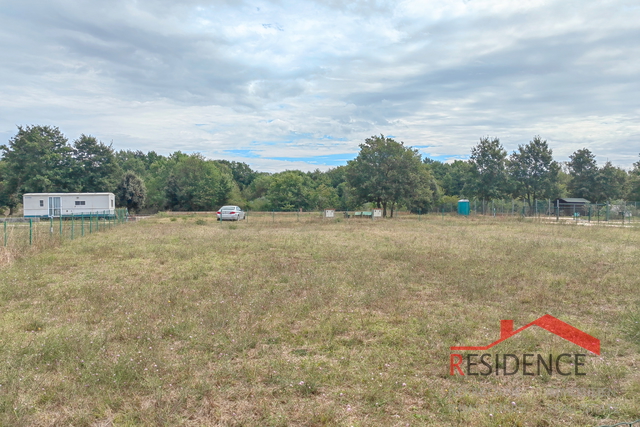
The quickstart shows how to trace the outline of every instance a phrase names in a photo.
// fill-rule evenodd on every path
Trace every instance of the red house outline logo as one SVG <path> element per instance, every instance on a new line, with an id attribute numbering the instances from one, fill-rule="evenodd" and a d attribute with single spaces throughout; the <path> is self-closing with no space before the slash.
<path id="1" fill-rule="evenodd" d="M 464 351 L 465 350 L 486 350 L 510 338 L 528 328 L 532 326 L 538 326 L 597 355 L 600 355 L 600 340 L 546 313 L 545 315 L 534 321 L 514 331 L 513 328 L 513 320 L 501 320 L 501 330 L 500 339 L 486 346 L 456 346 L 450 347 L 450 350 Z"/>

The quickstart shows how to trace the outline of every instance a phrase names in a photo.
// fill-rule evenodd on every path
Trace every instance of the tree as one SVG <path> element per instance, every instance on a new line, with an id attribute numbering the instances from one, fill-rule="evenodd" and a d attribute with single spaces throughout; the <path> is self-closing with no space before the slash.
<path id="1" fill-rule="evenodd" d="M 522 197 L 526 200 L 529 207 L 531 209 L 536 199 L 553 198 L 558 195 L 557 181 L 560 168 L 558 163 L 552 159 L 552 151 L 548 146 L 547 141 L 537 136 L 526 145 L 519 145 L 517 152 L 513 152 L 509 159 L 507 167 L 514 184 L 513 193 L 515 197 Z"/>
<path id="2" fill-rule="evenodd" d="M 248 200 L 249 199 L 257 199 L 266 197 L 268 192 L 271 180 L 271 175 L 267 173 L 258 173 L 258 175 L 245 190 L 244 192 Z"/>
<path id="3" fill-rule="evenodd" d="M 416 174 L 414 184 L 414 190 L 407 195 L 409 196 L 402 201 L 411 212 L 418 213 L 418 212 L 427 213 L 435 203 L 439 202 L 441 197 L 441 192 L 437 182 L 431 171 L 430 167 L 426 164 L 422 164 L 421 170 Z"/>
<path id="4" fill-rule="evenodd" d="M 307 175 L 299 171 L 286 171 L 270 176 L 269 185 L 266 196 L 273 210 L 290 211 L 296 209 L 308 209 L 314 207 L 315 204 L 312 198 L 313 194 L 313 182 Z"/>
<path id="5" fill-rule="evenodd" d="M 329 208 L 339 209 L 340 201 L 337 190 L 333 187 L 323 184 L 321 184 L 314 190 L 314 194 L 313 198 L 315 202 L 317 209 L 322 210 Z"/>
<path id="6" fill-rule="evenodd" d="M 466 161 L 456 160 L 452 163 L 445 163 L 432 159 L 426 158 L 424 162 L 432 172 L 439 186 L 440 191 L 443 195 L 460 197 L 472 192 L 471 183 L 474 180 L 471 162 Z"/>
<path id="7" fill-rule="evenodd" d="M 0 148 L 3 152 L 3 159 L 6 163 L 5 170 L 6 183 L 4 189 L 5 199 L 10 198 L 20 199 L 23 193 L 30 192 L 63 192 L 73 190 L 74 186 L 71 170 L 73 160 L 71 156 L 72 149 L 67 144 L 67 140 L 57 127 L 43 126 L 19 126 L 17 134 L 9 140 L 9 145 L 2 145 Z"/>
<path id="8" fill-rule="evenodd" d="M 115 153 L 116 160 L 122 170 L 133 172 L 140 177 L 145 177 L 150 166 L 151 162 L 149 162 L 149 156 L 140 150 L 135 151 L 127 150 L 121 150 Z M 155 152 L 150 152 L 149 155 L 152 153 L 156 156 Z"/>
<path id="9" fill-rule="evenodd" d="M 498 138 L 482 137 L 479 144 L 472 148 L 470 160 L 471 170 L 471 179 L 467 187 L 470 192 L 479 198 L 491 200 L 499 198 L 503 196 L 507 190 L 507 180 L 506 165 L 507 153 L 501 144 Z"/>
<path id="10" fill-rule="evenodd" d="M 583 198 L 593 201 L 597 200 L 596 192 L 596 188 L 598 176 L 598 168 L 596 162 L 595 157 L 590 150 L 584 148 L 575 152 L 570 156 L 570 160 L 567 164 L 569 171 L 570 179 L 567 190 L 571 196 Z"/>
<path id="11" fill-rule="evenodd" d="M 0 160 L 0 216 L 7 207 L 9 210 L 9 215 L 13 215 L 13 210 L 17 207 L 20 202 L 19 198 L 17 197 L 17 193 L 9 191 L 8 187 L 7 176 L 7 164 L 4 160 Z"/>
<path id="12" fill-rule="evenodd" d="M 626 193 L 627 177 L 627 173 L 623 170 L 612 165 L 611 162 L 606 162 L 602 168 L 598 170 L 594 191 L 595 197 L 595 201 L 612 201 L 622 198 Z"/>
<path id="13" fill-rule="evenodd" d="M 612 165 L 611 162 L 606 162 L 602 168 L 598 168 L 595 157 L 590 150 L 585 148 L 575 152 L 570 156 L 570 160 L 567 164 L 571 178 L 568 187 L 570 194 L 578 197 L 582 197 L 594 202 L 612 201 L 623 197 L 627 195 L 627 190 L 628 176 L 625 171 Z"/>
<path id="14" fill-rule="evenodd" d="M 164 209 L 167 204 L 166 189 L 167 181 L 175 162 L 163 156 L 154 156 L 154 160 L 149 166 L 144 179 L 147 190 L 147 196 L 145 202 L 145 207 L 149 209 L 158 210 Z"/>
<path id="15" fill-rule="evenodd" d="M 640 199 L 640 161 L 634 163 L 634 168 L 629 174 L 628 193 L 627 198 L 628 200 L 639 201 Z"/>
<path id="16" fill-rule="evenodd" d="M 232 190 L 232 177 L 221 171 L 214 161 L 205 160 L 203 156 L 199 154 L 186 155 L 180 154 L 168 177 L 166 187 L 167 204 L 170 209 L 191 211 L 214 210 L 226 203 Z"/>
<path id="17" fill-rule="evenodd" d="M 258 176 L 257 172 L 252 170 L 248 164 L 241 162 L 222 160 L 215 160 L 219 163 L 225 165 L 229 168 L 234 180 L 238 185 L 241 191 L 251 184 L 252 181 Z"/>
<path id="18" fill-rule="evenodd" d="M 383 216 L 387 217 L 387 208 L 391 208 L 391 217 L 398 201 L 410 199 L 417 190 L 416 184 L 421 182 L 420 175 L 422 171 L 421 157 L 417 150 L 404 146 L 404 143 L 380 135 L 367 138 L 364 143 L 360 145 L 360 152 L 356 158 L 348 162 L 347 181 L 361 201 L 375 203 L 377 207 L 383 209 Z"/>
<path id="19" fill-rule="evenodd" d="M 143 180 L 132 171 L 128 171 L 124 175 L 116 190 L 116 199 L 118 206 L 128 208 L 130 211 L 137 212 L 143 207 L 144 207 L 146 195 L 146 188 Z"/>
<path id="20" fill-rule="evenodd" d="M 122 175 L 122 171 L 117 162 L 112 147 L 99 142 L 95 137 L 82 134 L 73 144 L 73 163 L 72 170 L 73 182 L 78 192 L 108 192 L 113 191 L 116 186 L 118 181 L 118 177 Z"/>
<path id="21" fill-rule="evenodd" d="M 337 188 L 342 184 L 347 182 L 347 166 L 337 166 L 339 167 L 332 168 L 325 172 L 325 175 L 328 181 L 328 184 L 335 188 Z"/>
<path id="22" fill-rule="evenodd" d="M 357 208 L 360 202 L 355 194 L 354 190 L 347 181 L 347 174 L 348 166 L 338 166 L 338 167 L 330 169 L 323 174 L 323 183 L 335 189 L 337 197 L 337 204 L 334 205 L 337 210 L 353 210 Z"/>

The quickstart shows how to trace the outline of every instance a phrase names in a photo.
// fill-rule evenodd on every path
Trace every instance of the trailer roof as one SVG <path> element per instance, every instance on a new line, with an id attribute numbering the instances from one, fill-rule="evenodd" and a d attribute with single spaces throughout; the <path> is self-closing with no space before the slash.
<path id="1" fill-rule="evenodd" d="M 113 195 L 113 193 L 109 192 L 95 192 L 93 193 L 24 193 L 23 196 L 61 196 L 65 195 L 72 196 L 76 196 L 97 195 Z"/>

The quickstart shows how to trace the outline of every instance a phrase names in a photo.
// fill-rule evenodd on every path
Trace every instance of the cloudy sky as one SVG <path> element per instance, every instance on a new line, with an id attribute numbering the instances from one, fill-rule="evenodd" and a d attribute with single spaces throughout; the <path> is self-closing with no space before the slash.
<path id="1" fill-rule="evenodd" d="M 83 133 L 96 136 L 116 149 L 198 152 L 208 157 L 244 161 L 257 170 L 311 169 L 340 165 L 357 156 L 358 146 L 368 136 L 385 134 L 419 149 L 424 155 L 441 160 L 464 159 L 482 136 L 497 136 L 509 152 L 538 135 L 548 140 L 557 160 L 566 160 L 573 151 L 587 146 L 599 160 L 630 168 L 640 152 L 640 10 L 639 1 L 505 0 L 339 1 L 145 0 L 0 0 L 0 144 L 16 134 L 16 125 L 57 125 L 71 141 Z"/>

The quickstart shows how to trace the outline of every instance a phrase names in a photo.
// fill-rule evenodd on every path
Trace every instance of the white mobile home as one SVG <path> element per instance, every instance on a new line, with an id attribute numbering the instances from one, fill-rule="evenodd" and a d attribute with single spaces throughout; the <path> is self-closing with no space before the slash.
<path id="1" fill-rule="evenodd" d="M 103 193 L 27 193 L 23 195 L 23 203 L 24 217 L 31 218 L 45 218 L 52 217 L 56 218 L 60 217 L 103 216 L 111 217 L 115 215 L 115 195 L 112 193 L 105 192 Z"/>

